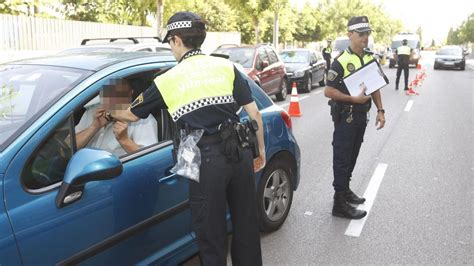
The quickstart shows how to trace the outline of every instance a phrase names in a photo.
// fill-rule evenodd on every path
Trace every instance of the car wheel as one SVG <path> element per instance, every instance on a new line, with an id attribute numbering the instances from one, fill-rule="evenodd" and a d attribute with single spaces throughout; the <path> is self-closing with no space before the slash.
<path id="1" fill-rule="evenodd" d="M 323 75 L 323 79 L 322 77 L 321 81 L 319 81 L 319 85 L 322 87 L 325 86 L 326 82 L 326 75 Z"/>
<path id="2" fill-rule="evenodd" d="M 304 92 L 308 92 L 307 93 L 311 92 L 312 86 L 312 79 L 311 75 L 308 75 L 306 82 L 306 85 L 304 89 Z"/>
<path id="3" fill-rule="evenodd" d="M 284 101 L 286 99 L 287 95 L 287 83 L 286 79 L 282 79 L 281 83 L 280 84 L 280 92 L 276 94 L 277 101 Z"/>
<path id="4" fill-rule="evenodd" d="M 257 206 L 259 217 L 259 224 L 261 232 L 271 232 L 277 230 L 285 221 L 290 209 L 292 203 L 293 191 L 289 165 L 283 160 L 277 160 L 271 161 L 266 168 L 259 183 L 257 191 Z"/>
<path id="5" fill-rule="evenodd" d="M 461 65 L 460 70 L 465 70 L 465 63 Z"/>
<path id="6" fill-rule="evenodd" d="M 433 67 L 435 70 L 438 69 L 438 65 L 436 64 L 435 63 Z"/>

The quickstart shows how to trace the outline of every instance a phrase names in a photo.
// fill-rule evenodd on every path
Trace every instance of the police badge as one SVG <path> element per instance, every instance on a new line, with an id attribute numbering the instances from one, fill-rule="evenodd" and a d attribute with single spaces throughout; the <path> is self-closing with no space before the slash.
<path id="1" fill-rule="evenodd" d="M 332 70 L 330 70 L 328 71 L 327 80 L 332 81 L 334 81 L 337 76 L 338 75 L 336 71 Z"/>
<path id="2" fill-rule="evenodd" d="M 352 73 L 353 72 L 355 71 L 355 67 L 353 63 L 348 63 L 346 67 L 348 71 Z"/>

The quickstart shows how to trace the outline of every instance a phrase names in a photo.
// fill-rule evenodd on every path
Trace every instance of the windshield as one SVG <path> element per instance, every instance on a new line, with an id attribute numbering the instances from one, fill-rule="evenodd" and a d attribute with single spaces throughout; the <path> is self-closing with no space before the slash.
<path id="1" fill-rule="evenodd" d="M 23 126 L 46 110 L 54 103 L 58 96 L 63 94 L 69 90 L 73 84 L 87 74 L 88 72 L 81 70 L 43 66 L 7 65 L 0 65 L 0 150 L 2 150 L 8 139 L 17 133 Z"/>
<path id="2" fill-rule="evenodd" d="M 335 41 L 334 50 L 341 51 L 345 50 L 350 44 L 350 40 L 348 39 L 340 39 Z"/>
<path id="3" fill-rule="evenodd" d="M 462 49 L 460 48 L 453 47 L 451 48 L 441 48 L 438 52 L 439 55 L 455 55 L 459 56 L 462 55 Z"/>
<path id="4" fill-rule="evenodd" d="M 281 57 L 283 62 L 286 63 L 309 63 L 309 52 L 307 51 L 285 51 L 280 53 L 280 57 Z"/>
<path id="5" fill-rule="evenodd" d="M 221 54 L 228 55 L 230 61 L 241 64 L 244 68 L 252 68 L 253 64 L 253 61 L 255 53 L 255 48 L 249 48 L 243 47 L 241 48 L 235 48 L 219 49 L 213 52 L 213 53 L 217 54 Z"/>
<path id="6" fill-rule="evenodd" d="M 418 49 L 419 48 L 418 46 L 419 42 L 416 40 L 407 40 L 407 44 L 410 48 L 414 49 Z M 391 47 L 393 51 L 394 50 L 399 47 L 402 46 L 402 40 L 398 41 L 392 41 Z"/>

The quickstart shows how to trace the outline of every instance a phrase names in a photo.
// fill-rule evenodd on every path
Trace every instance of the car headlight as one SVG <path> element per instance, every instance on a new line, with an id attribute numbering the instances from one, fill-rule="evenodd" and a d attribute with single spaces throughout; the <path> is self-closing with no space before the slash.
<path id="1" fill-rule="evenodd" d="M 304 75 L 304 71 L 298 70 L 300 71 L 295 71 L 294 73 L 294 77 L 297 78 L 305 76 Z"/>

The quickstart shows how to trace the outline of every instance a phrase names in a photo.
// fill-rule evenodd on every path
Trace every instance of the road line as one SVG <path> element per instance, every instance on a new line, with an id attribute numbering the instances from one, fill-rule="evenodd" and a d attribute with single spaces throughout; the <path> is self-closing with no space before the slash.
<path id="1" fill-rule="evenodd" d="M 388 165 L 383 163 L 379 163 L 376 168 L 367 188 L 364 194 L 366 201 L 364 204 L 359 205 L 357 209 L 363 210 L 367 211 L 367 215 L 363 218 L 359 220 L 351 220 L 345 232 L 345 235 L 356 237 L 359 237 L 366 221 L 368 217 L 372 206 L 385 173 Z"/>
<path id="2" fill-rule="evenodd" d="M 414 102 L 413 100 L 409 100 L 406 105 L 405 109 L 404 110 L 405 112 L 409 112 L 411 108 L 412 107 Z"/>
<path id="3" fill-rule="evenodd" d="M 299 98 L 300 101 L 305 99 L 309 97 L 310 96 L 306 95 Z"/>
<path id="4" fill-rule="evenodd" d="M 289 103 L 285 103 L 280 105 L 281 107 L 285 107 L 289 105 L 291 103 L 287 102 Z"/>
<path id="5" fill-rule="evenodd" d="M 314 95 L 324 92 L 322 90 L 318 90 L 320 91 L 316 91 L 313 93 Z"/>

